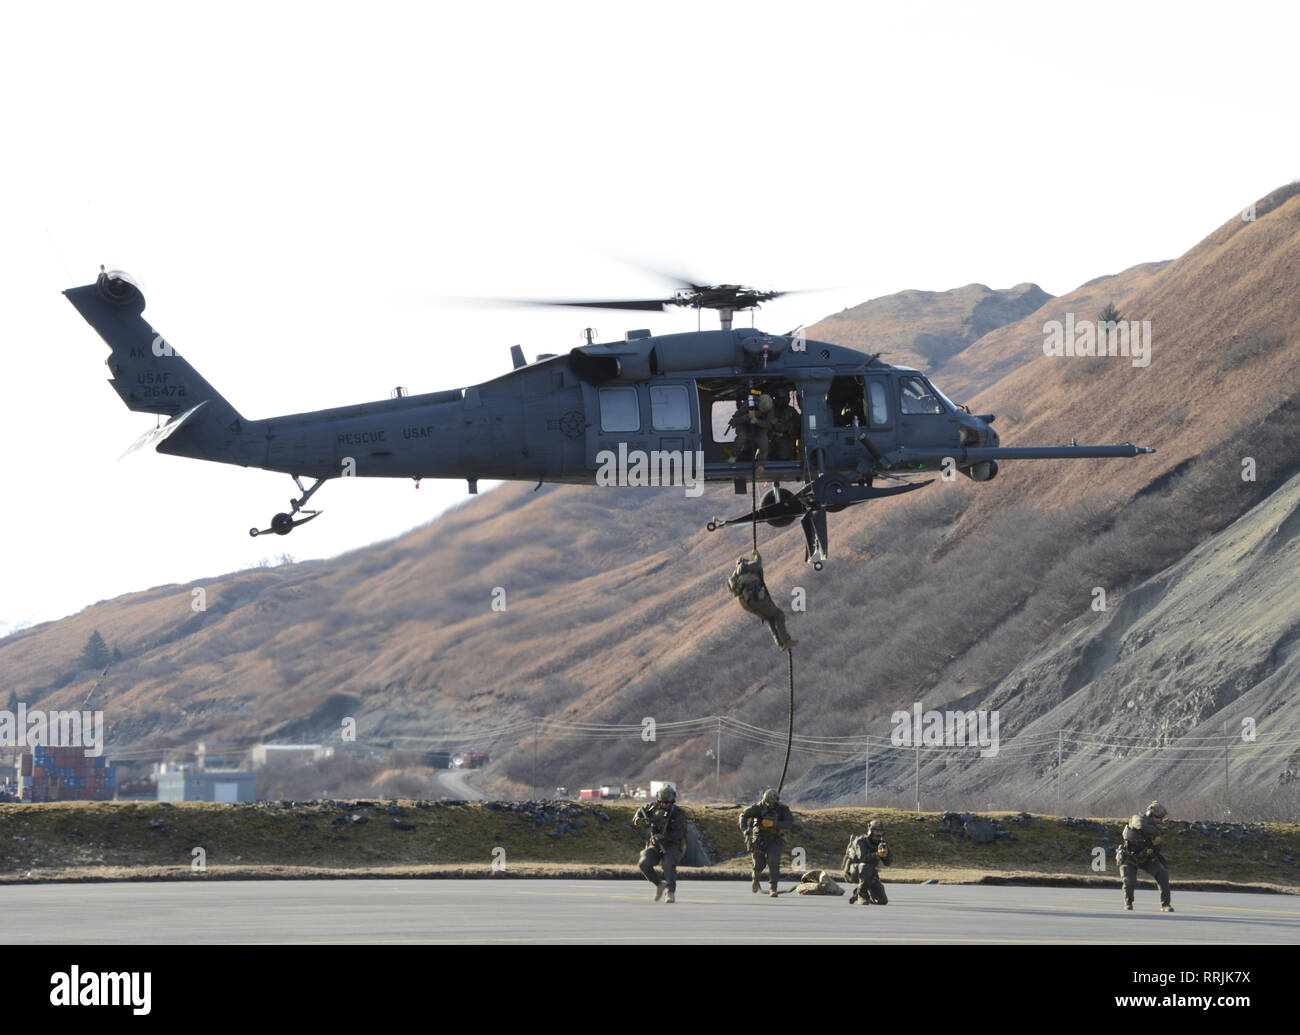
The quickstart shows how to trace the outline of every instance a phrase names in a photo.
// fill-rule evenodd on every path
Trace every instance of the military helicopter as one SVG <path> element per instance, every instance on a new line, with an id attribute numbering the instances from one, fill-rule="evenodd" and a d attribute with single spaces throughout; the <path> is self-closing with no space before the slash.
<path id="1" fill-rule="evenodd" d="M 773 484 L 743 516 L 708 521 L 708 530 L 757 522 L 783 527 L 800 520 L 805 536 L 805 560 L 821 571 L 828 554 L 827 514 L 928 486 L 935 472 L 957 471 L 979 483 L 995 478 L 1000 460 L 1129 457 L 1155 450 L 1135 445 L 1000 447 L 993 414 L 975 414 L 951 401 L 922 373 L 845 347 L 809 340 L 798 331 L 776 335 L 732 326 L 734 315 L 785 294 L 733 285 L 703 285 L 683 280 L 668 298 L 554 301 L 545 304 L 639 311 L 687 308 L 717 310 L 721 329 L 661 335 L 631 329 L 620 342 L 588 342 L 562 355 L 540 355 L 530 364 L 517 344 L 511 348 L 514 369 L 498 378 L 465 388 L 393 398 L 337 408 L 256 420 L 246 419 L 143 319 L 144 293 L 125 273 L 101 269 L 95 282 L 63 293 L 110 347 L 111 384 L 129 408 L 169 418 L 131 447 L 290 474 L 300 494 L 263 529 L 251 528 L 249 535 L 288 534 L 322 512 L 305 508 L 326 481 L 342 476 L 465 479 L 472 494 L 481 479 L 594 484 L 612 457 L 640 459 L 682 479 L 695 457 L 697 479 L 734 482 L 737 494 L 745 493 L 758 469 L 752 458 L 737 466 L 727 425 L 731 416 L 766 396 L 793 404 L 792 441 L 764 461 L 762 474 Z"/>

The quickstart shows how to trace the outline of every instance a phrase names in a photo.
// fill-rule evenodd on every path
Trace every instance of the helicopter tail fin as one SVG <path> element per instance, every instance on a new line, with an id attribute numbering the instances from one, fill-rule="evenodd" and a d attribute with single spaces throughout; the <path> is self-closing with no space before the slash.
<path id="1" fill-rule="evenodd" d="M 205 459 L 240 462 L 236 441 L 243 433 L 244 418 L 142 317 L 145 299 L 137 286 L 121 272 L 102 272 L 95 283 L 66 290 L 64 294 L 81 315 L 109 345 L 112 353 L 105 362 L 113 374 L 109 382 L 130 410 L 169 416 L 177 433 L 159 437 L 155 444 L 160 451 Z"/>

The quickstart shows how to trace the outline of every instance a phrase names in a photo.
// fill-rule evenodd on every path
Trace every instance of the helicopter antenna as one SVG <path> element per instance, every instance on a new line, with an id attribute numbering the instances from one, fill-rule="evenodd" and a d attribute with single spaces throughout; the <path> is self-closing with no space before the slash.
<path id="1" fill-rule="evenodd" d="M 583 330 L 582 335 L 585 340 L 585 344 L 591 346 L 594 342 L 595 336 L 599 333 L 597 330 L 591 327 L 588 327 Z"/>

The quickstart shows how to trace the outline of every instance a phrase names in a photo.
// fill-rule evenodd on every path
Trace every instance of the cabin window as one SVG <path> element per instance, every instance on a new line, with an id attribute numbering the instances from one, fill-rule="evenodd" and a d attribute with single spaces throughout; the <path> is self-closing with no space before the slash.
<path id="1" fill-rule="evenodd" d="M 639 408 L 636 389 L 631 387 L 599 388 L 599 400 L 601 416 L 601 428 L 603 432 L 617 432 L 638 431 L 640 427 Z"/>
<path id="2" fill-rule="evenodd" d="M 940 415 L 945 412 L 942 405 L 921 377 L 904 377 L 900 383 L 901 399 L 901 414 L 906 415 Z"/>
<path id="3" fill-rule="evenodd" d="M 686 387 L 678 385 L 651 386 L 649 390 L 652 415 L 652 425 L 655 430 L 664 431 L 689 430 L 692 426 L 691 412 Z"/>

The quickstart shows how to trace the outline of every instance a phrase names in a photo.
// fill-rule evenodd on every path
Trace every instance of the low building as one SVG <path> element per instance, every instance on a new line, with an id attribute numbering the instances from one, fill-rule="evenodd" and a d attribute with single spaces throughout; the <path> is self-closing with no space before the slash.
<path id="1" fill-rule="evenodd" d="M 256 800 L 254 772 L 240 771 L 197 770 L 186 767 L 178 769 L 167 767 L 157 775 L 157 801 L 202 801 L 223 803 L 250 802 Z"/>
<path id="2" fill-rule="evenodd" d="M 251 749 L 252 768 L 257 769 L 273 762 L 288 761 L 296 763 L 305 763 L 312 762 L 331 755 L 333 751 L 329 751 L 320 744 L 304 745 L 259 744 Z"/>

